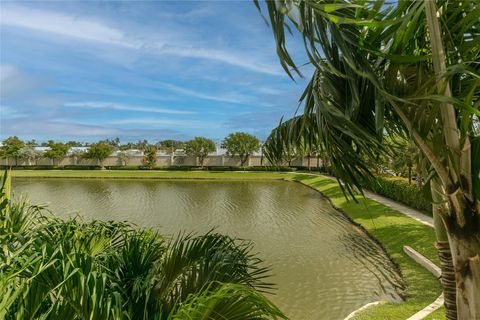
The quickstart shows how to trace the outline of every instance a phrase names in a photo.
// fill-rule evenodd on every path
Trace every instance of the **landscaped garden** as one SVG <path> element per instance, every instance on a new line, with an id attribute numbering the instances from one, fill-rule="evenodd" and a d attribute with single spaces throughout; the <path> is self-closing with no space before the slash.
<path id="1" fill-rule="evenodd" d="M 3 170 L 0 188 L 0 319 L 166 319 L 246 319 L 419 319 L 480 320 L 480 2 L 442 0 L 396 1 L 254 0 L 250 3 L 167 2 L 117 3 L 14 3 L 2 2 L 1 123 L 0 166 Z"/>

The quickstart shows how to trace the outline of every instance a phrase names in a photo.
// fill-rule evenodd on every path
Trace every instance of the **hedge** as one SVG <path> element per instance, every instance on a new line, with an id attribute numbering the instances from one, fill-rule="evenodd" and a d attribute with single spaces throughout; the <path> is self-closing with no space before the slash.
<path id="1" fill-rule="evenodd" d="M 422 188 L 414 184 L 410 185 L 402 179 L 395 179 L 395 177 L 390 177 L 376 176 L 376 180 L 365 180 L 362 187 L 366 189 L 374 192 L 380 195 L 402 203 L 431 215 L 432 215 L 432 208 L 431 203 L 427 198 Z"/>
<path id="2" fill-rule="evenodd" d="M 112 170 L 154 170 L 177 171 L 262 171 L 260 172 L 269 171 L 291 172 L 298 170 L 295 168 L 285 167 L 263 166 L 211 166 L 202 168 L 197 166 L 157 166 L 153 167 L 134 165 L 128 165 L 124 166 L 105 166 L 105 169 Z M 63 166 L 53 165 L 33 165 L 29 166 L 18 166 L 10 167 L 14 170 L 100 170 L 101 166 L 91 166 L 67 165 Z M 11 168 L 6 166 L 0 166 L 1 169 Z"/>

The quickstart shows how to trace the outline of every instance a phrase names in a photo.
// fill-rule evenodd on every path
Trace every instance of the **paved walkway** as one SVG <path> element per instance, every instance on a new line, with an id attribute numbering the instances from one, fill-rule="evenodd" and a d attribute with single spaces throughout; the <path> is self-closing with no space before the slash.
<path id="1" fill-rule="evenodd" d="M 366 190 L 364 190 L 365 196 L 378 202 L 384 205 L 408 216 L 424 224 L 433 228 L 434 227 L 433 218 L 417 210 L 398 202 Z M 324 175 L 326 177 L 336 182 L 338 181 L 335 177 Z"/>
<path id="2" fill-rule="evenodd" d="M 421 212 L 403 204 L 369 191 L 364 190 L 365 197 L 369 198 L 410 217 L 424 224 L 433 228 L 434 226 L 432 217 L 428 216 Z M 443 292 L 435 301 L 407 319 L 408 320 L 419 320 L 423 319 L 436 310 L 443 306 L 444 302 Z M 377 301 L 372 303 L 368 304 L 363 307 L 352 312 L 345 320 L 353 318 L 358 312 L 378 303 Z M 415 251 L 416 255 L 420 256 L 427 262 L 421 263 L 415 259 L 414 260 L 425 266 L 425 264 L 429 263 L 433 265 L 433 263 Z M 432 272 L 431 267 L 426 269 L 430 271 L 438 278 L 441 271 L 437 266 L 435 272 Z M 324 176 L 337 182 L 337 179 L 331 176 Z M 404 250 L 408 251 L 409 250 L 414 251 L 413 249 L 404 247 Z"/>
<path id="3" fill-rule="evenodd" d="M 402 213 L 420 222 L 433 228 L 434 226 L 433 222 L 433 218 L 421 212 L 396 201 L 389 199 L 374 193 L 366 190 L 364 190 L 365 196 L 393 209 Z"/>

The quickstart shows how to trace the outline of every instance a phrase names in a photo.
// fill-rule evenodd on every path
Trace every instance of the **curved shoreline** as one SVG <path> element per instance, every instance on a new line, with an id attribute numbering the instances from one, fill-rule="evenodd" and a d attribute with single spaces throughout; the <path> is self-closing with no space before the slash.
<path id="1" fill-rule="evenodd" d="M 371 199 L 358 199 L 358 203 L 345 200 L 338 184 L 327 177 L 309 174 L 290 172 L 214 172 L 190 171 L 186 172 L 178 171 L 132 171 L 64 170 L 22 171 L 14 170 L 11 175 L 15 178 L 44 178 L 133 179 L 194 180 L 212 181 L 219 180 L 239 181 L 271 180 L 287 180 L 299 182 L 319 192 L 328 199 L 333 206 L 349 218 L 355 225 L 359 226 L 383 248 L 389 257 L 399 269 L 406 284 L 406 302 L 399 304 L 387 303 L 373 306 L 355 315 L 354 319 L 405 319 L 419 311 L 436 299 L 441 292 L 440 284 L 436 278 L 409 258 L 403 251 L 403 245 L 410 245 L 427 257 L 438 264 L 438 259 L 433 245 L 435 238 L 433 229 L 417 221 Z M 432 314 L 432 319 L 444 319 L 444 312 L 440 310 Z"/>
<path id="2" fill-rule="evenodd" d="M 323 176 L 301 176 L 297 175 L 296 180 L 318 191 L 330 200 L 334 207 L 341 211 L 351 218 L 356 224 L 360 224 L 367 233 L 381 243 L 394 263 L 399 266 L 404 280 L 407 284 L 406 291 L 406 302 L 399 304 L 385 303 L 374 305 L 355 314 L 354 319 L 406 319 L 415 314 L 436 299 L 441 293 L 441 285 L 435 276 L 411 259 L 403 250 L 403 246 L 409 245 L 439 265 L 437 254 L 434 246 L 435 240 L 434 229 L 389 207 L 383 205 L 371 199 L 358 197 L 358 203 L 346 200 L 337 182 Z M 430 315 L 426 319 L 445 319 L 443 308 Z"/>

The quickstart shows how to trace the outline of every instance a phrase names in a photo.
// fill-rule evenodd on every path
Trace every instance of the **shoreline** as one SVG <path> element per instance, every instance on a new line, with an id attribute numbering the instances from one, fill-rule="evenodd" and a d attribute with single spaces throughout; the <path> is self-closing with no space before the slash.
<path id="1" fill-rule="evenodd" d="M 137 179 L 170 180 L 225 181 L 291 181 L 300 183 L 320 193 L 331 203 L 333 207 L 362 229 L 383 248 L 394 265 L 398 267 L 401 276 L 406 286 L 405 291 L 405 301 L 399 304 L 389 303 L 382 303 L 371 307 L 355 315 L 354 319 L 405 319 L 419 311 L 436 299 L 441 292 L 441 287 L 439 281 L 427 271 L 418 265 L 403 252 L 403 246 L 408 245 L 438 264 L 438 257 L 434 247 L 435 237 L 433 229 L 400 212 L 379 203 L 372 199 L 359 198 L 357 203 L 345 199 L 338 184 L 325 176 L 299 172 L 231 171 L 158 171 L 94 170 L 12 170 L 12 178 L 39 179 Z M 445 319 L 443 308 L 429 315 L 426 319 Z"/>

